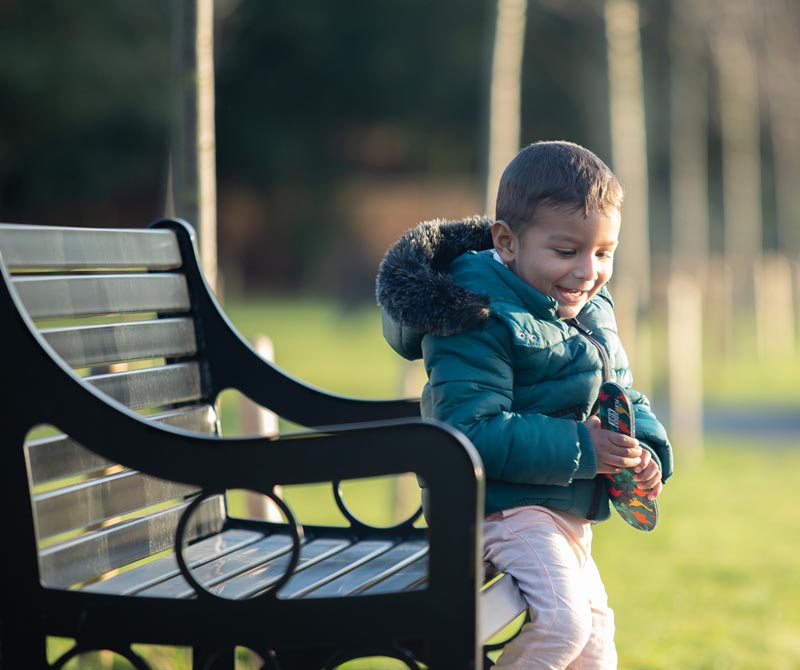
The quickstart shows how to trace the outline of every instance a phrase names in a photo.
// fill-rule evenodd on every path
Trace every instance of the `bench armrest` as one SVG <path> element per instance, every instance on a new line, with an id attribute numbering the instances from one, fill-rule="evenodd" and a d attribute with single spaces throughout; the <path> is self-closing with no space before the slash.
<path id="1" fill-rule="evenodd" d="M 324 391 L 303 382 L 262 358 L 238 331 L 225 314 L 205 281 L 198 262 L 192 228 L 182 220 L 164 219 L 154 223 L 153 227 L 168 228 L 176 232 L 184 261 L 184 270 L 190 290 L 196 323 L 203 331 L 199 335 L 206 344 L 209 370 L 208 379 L 213 381 L 212 396 L 228 388 L 236 389 L 260 405 L 297 424 L 305 426 L 315 426 L 420 416 L 419 399 L 379 400 L 358 399 Z"/>

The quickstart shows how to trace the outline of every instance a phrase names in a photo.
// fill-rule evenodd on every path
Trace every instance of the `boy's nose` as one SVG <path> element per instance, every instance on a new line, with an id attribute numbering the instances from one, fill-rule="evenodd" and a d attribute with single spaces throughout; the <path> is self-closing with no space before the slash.
<path id="1" fill-rule="evenodd" d="M 596 259 L 591 255 L 584 257 L 577 257 L 576 267 L 574 273 L 578 278 L 586 280 L 593 280 L 597 279 L 598 273 Z"/>

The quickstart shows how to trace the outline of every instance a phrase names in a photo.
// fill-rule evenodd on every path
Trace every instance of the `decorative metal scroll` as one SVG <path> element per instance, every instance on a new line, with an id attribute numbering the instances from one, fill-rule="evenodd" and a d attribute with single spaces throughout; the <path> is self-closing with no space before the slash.
<path id="1" fill-rule="evenodd" d="M 363 649 L 352 653 L 346 652 L 341 652 L 337 654 L 324 666 L 323 670 L 337 670 L 342 664 L 362 658 L 371 657 L 383 657 L 390 658 L 401 661 L 411 670 L 422 670 L 424 666 L 419 663 L 413 653 L 409 650 L 399 645 L 393 645 L 391 649 Z"/>
<path id="2" fill-rule="evenodd" d="M 258 670 L 282 670 L 282 666 L 277 660 L 275 652 L 271 650 L 264 652 L 248 647 L 246 649 L 255 653 L 259 656 L 261 663 L 258 667 Z M 215 667 L 218 660 L 225 660 L 225 657 L 232 653 L 229 649 L 215 651 L 204 659 L 203 668 L 211 668 Z"/>
<path id="3" fill-rule="evenodd" d="M 55 661 L 51 666 L 52 670 L 60 670 L 65 667 L 68 662 L 79 655 L 94 652 L 105 651 L 109 651 L 124 658 L 137 670 L 152 670 L 150 665 L 139 655 L 134 652 L 130 647 L 105 646 L 97 647 L 86 644 L 77 643 L 74 647 L 66 652 Z"/>
<path id="4" fill-rule="evenodd" d="M 208 589 L 195 578 L 186 562 L 183 552 L 185 545 L 184 541 L 191 516 L 203 501 L 217 495 L 224 495 L 224 490 L 204 490 L 188 505 L 181 516 L 176 529 L 175 550 L 176 557 L 181 573 L 199 597 L 207 597 L 224 599 Z M 254 491 L 269 498 L 275 504 L 286 519 L 288 530 L 292 540 L 291 556 L 285 572 L 278 580 L 253 597 L 259 598 L 278 591 L 292 576 L 299 562 L 301 546 L 303 538 L 303 529 L 286 503 L 273 491 Z"/>
<path id="5" fill-rule="evenodd" d="M 379 527 L 366 523 L 353 514 L 345 502 L 342 490 L 342 484 L 344 480 L 337 479 L 332 482 L 333 495 L 339 510 L 348 521 L 353 528 L 368 530 L 385 530 L 402 532 L 410 530 L 415 522 L 419 519 L 423 512 L 421 504 L 414 513 L 406 519 L 395 525 L 387 528 Z"/>

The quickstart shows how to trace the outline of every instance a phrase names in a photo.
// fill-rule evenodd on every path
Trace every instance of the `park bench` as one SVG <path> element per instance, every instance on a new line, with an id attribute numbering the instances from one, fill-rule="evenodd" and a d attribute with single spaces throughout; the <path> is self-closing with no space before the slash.
<path id="1" fill-rule="evenodd" d="M 488 666 L 486 641 L 525 609 L 512 579 L 506 575 L 486 585 L 480 547 L 483 476 L 476 450 L 462 434 L 440 423 L 422 420 L 417 401 L 355 399 L 327 393 L 288 375 L 262 357 L 234 329 L 207 286 L 198 265 L 192 228 L 181 220 L 162 220 L 142 230 L 77 228 L 0 224 L 0 319 L 5 362 L 0 395 L 4 524 L 0 569 L 5 585 L 0 614 L 0 668 L 70 667 L 96 650 L 126 658 L 133 668 L 158 668 L 137 645 L 167 645 L 186 649 L 192 668 L 233 669 L 238 648 L 251 649 L 265 669 L 333 668 L 350 659 L 377 655 L 395 658 L 411 668 L 455 669 Z M 427 526 L 414 516 L 389 528 L 374 527 L 352 514 L 340 492 L 343 481 L 413 472 L 428 481 L 432 503 Z M 225 389 L 234 389 L 302 429 L 283 435 L 222 437 L 216 399 Z M 301 523 L 275 487 L 330 482 L 333 503 L 346 522 L 330 526 Z M 281 511 L 281 520 L 251 519 L 232 513 L 229 491 L 262 493 Z"/>

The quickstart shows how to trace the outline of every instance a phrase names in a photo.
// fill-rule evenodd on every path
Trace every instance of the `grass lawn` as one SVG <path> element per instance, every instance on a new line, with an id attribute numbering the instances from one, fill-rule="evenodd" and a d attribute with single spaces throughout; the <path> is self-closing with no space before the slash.
<path id="1" fill-rule="evenodd" d="M 621 670 L 713 669 L 726 670 L 786 670 L 800 668 L 800 572 L 796 556 L 800 545 L 800 524 L 794 494 L 800 487 L 800 450 L 797 443 L 763 449 L 749 442 L 709 439 L 702 457 L 692 462 L 677 462 L 676 474 L 660 498 L 661 521 L 651 535 L 634 531 L 616 518 L 596 529 L 594 553 L 601 570 L 617 620 L 617 639 Z"/>

